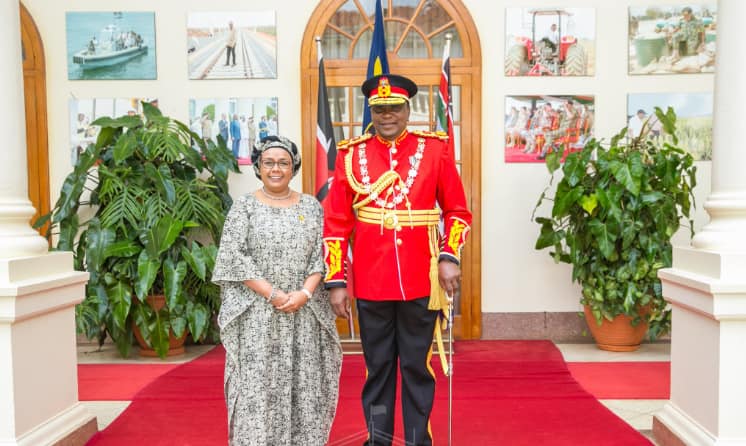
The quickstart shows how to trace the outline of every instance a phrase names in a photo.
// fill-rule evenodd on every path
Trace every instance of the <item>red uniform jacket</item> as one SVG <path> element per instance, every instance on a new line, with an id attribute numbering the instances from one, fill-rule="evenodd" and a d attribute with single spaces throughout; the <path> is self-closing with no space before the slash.
<path id="1" fill-rule="evenodd" d="M 324 205 L 324 240 L 327 287 L 346 287 L 345 267 L 350 237 L 354 239 L 352 254 L 353 297 L 370 300 L 408 300 L 430 296 L 430 264 L 433 256 L 459 262 L 462 248 L 473 218 L 467 208 L 464 190 L 454 161 L 448 153 L 445 138 L 429 132 L 405 132 L 392 144 L 376 136 L 366 135 L 339 144 L 334 178 Z M 436 202 L 442 214 L 444 234 L 432 249 L 429 231 L 438 231 Z M 430 220 L 430 226 L 411 223 Z M 432 225 L 433 211 L 436 224 Z"/>

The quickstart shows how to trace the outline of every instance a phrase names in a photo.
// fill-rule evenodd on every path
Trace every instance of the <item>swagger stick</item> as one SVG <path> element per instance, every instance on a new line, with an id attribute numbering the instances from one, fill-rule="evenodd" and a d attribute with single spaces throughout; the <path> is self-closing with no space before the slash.
<path id="1" fill-rule="evenodd" d="M 453 295 L 447 295 L 448 299 L 448 308 L 449 314 L 448 321 L 449 343 L 449 354 L 448 377 L 449 390 L 448 391 L 448 445 L 452 446 L 452 411 L 453 395 L 452 391 L 453 361 L 453 319 L 454 315 L 453 302 Z"/>

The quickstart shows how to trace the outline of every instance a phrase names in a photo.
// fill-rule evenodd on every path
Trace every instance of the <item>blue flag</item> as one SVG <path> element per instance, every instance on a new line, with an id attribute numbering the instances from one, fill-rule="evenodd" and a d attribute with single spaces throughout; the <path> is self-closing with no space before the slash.
<path id="1" fill-rule="evenodd" d="M 377 75 L 389 73 L 389 68 L 386 50 L 386 43 L 384 31 L 384 23 L 381 2 L 380 0 L 376 0 L 376 6 L 374 28 L 370 52 L 366 80 Z M 371 125 L 371 117 L 370 110 L 366 97 L 364 100 L 363 129 L 363 133 L 368 132 L 373 133 L 374 131 Z"/>

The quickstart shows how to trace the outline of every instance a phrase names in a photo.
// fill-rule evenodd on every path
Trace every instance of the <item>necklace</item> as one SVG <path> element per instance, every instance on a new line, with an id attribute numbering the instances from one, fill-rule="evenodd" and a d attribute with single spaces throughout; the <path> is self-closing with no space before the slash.
<path id="1" fill-rule="evenodd" d="M 396 161 L 391 161 L 391 169 L 387 172 L 392 172 L 399 180 L 397 185 L 395 180 L 386 185 L 379 191 L 372 187 L 367 167 L 366 144 L 363 143 L 358 146 L 359 166 L 362 177 L 362 185 L 370 199 L 374 200 L 377 205 L 382 208 L 392 209 L 404 201 L 408 199 L 407 195 L 410 191 L 418 174 L 418 172 L 425 148 L 425 138 L 418 138 L 418 146 L 415 154 L 410 160 L 410 167 L 406 181 L 402 181 L 400 176 L 395 173 Z M 389 186 L 387 194 L 383 199 L 379 194 Z M 396 147 L 392 145 L 391 154 L 396 152 Z"/>
<path id="2" fill-rule="evenodd" d="M 271 200 L 282 201 L 280 200 L 285 200 L 291 197 L 292 193 L 293 193 L 291 189 L 289 189 L 287 195 L 280 197 L 271 195 L 271 194 L 267 192 L 266 188 L 263 185 L 262 190 L 262 191 L 265 196 Z"/>

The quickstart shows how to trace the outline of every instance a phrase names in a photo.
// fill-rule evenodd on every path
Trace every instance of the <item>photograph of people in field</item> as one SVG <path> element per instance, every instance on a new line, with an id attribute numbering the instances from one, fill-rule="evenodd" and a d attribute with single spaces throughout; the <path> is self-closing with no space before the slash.
<path id="1" fill-rule="evenodd" d="M 713 93 L 641 93 L 628 95 L 627 115 L 628 137 L 639 137 L 642 132 L 649 138 L 662 139 L 667 142 L 672 142 L 671 136 L 666 134 L 655 114 L 655 107 L 659 107 L 665 113 L 670 106 L 676 115 L 676 136 L 678 140 L 678 146 L 692 154 L 694 160 L 703 161 L 712 159 Z"/>

